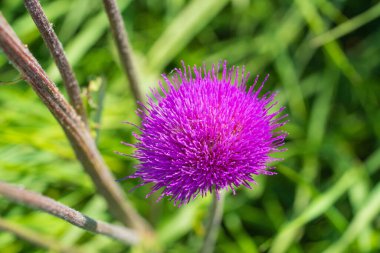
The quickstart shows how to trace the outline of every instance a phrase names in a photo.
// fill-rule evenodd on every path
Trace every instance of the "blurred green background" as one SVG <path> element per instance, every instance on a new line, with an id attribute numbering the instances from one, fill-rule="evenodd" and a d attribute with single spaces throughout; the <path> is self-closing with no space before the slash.
<path id="1" fill-rule="evenodd" d="M 251 190 L 240 188 L 236 196 L 229 195 L 226 200 L 225 212 L 216 247 L 216 252 L 331 252 L 380 252 L 380 32 L 380 1 L 333 0 L 284 0 L 192 0 L 138 1 L 120 0 L 119 3 L 139 66 L 144 92 L 157 85 L 161 73 L 179 66 L 182 59 L 188 64 L 211 64 L 226 59 L 230 65 L 245 65 L 252 75 L 271 73 L 265 89 L 278 90 L 280 103 L 285 106 L 290 120 L 285 129 L 289 134 L 286 146 L 289 151 L 279 154 L 286 159 L 276 165 L 278 175 L 269 177 L 256 177 L 258 184 Z M 25 83 L 2 53 L 0 59 L 0 179 L 45 194 L 94 218 L 113 222 L 103 199 L 95 194 L 94 187 L 76 159 L 60 127 L 29 86 Z M 93 91 L 85 98 L 89 104 L 98 103 L 104 95 L 98 142 L 99 148 L 116 178 L 131 174 L 136 161 L 114 154 L 115 150 L 130 154 L 133 150 L 121 145 L 120 141 L 133 141 L 131 134 L 133 127 L 120 123 L 127 120 L 138 124 L 133 98 L 121 69 L 101 1 L 87 0 L 40 1 L 63 44 L 83 90 L 92 84 L 106 83 L 105 92 Z M 199 199 L 186 206 L 177 209 L 166 199 L 156 203 L 157 195 L 145 199 L 149 186 L 130 191 L 138 182 L 132 179 L 121 183 L 128 196 L 142 215 L 148 219 L 156 229 L 165 252 L 197 252 L 202 242 L 205 231 L 205 223 L 211 198 Z M 130 248 L 102 236 L 90 234 L 48 215 L 10 202 L 0 197 L 0 218 L 33 231 L 60 245 L 74 247 L 86 252 L 131 252 Z M 21 0 L 1 0 L 1 11 L 50 76 L 62 90 L 62 81 L 34 24 L 25 9 Z M 0 252 L 56 252 L 35 246 L 8 233 L 0 231 Z M 98 110 L 93 106 L 88 106 L 93 122 L 99 119 Z"/>

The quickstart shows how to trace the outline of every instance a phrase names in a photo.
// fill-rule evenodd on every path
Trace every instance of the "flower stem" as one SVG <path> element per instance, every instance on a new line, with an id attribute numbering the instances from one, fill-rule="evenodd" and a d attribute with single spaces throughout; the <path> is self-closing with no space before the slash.
<path id="1" fill-rule="evenodd" d="M 52 199 L 34 192 L 26 190 L 5 182 L 0 182 L 0 195 L 1 195 L 8 199 L 51 214 L 72 224 L 93 233 L 100 234 L 119 240 L 128 245 L 131 244 L 136 244 L 138 241 L 138 237 L 136 232 L 127 228 L 106 223 L 101 221 L 97 221 L 85 215 Z"/>
<path id="2" fill-rule="evenodd" d="M 83 104 L 80 94 L 80 88 L 77 80 L 72 69 L 64 52 L 63 46 L 60 42 L 42 8 L 38 0 L 25 0 L 25 6 L 35 23 L 41 35 L 53 58 L 62 77 L 63 82 L 67 91 L 70 101 L 73 106 L 75 110 L 82 119 L 85 124 L 87 124 L 87 120 L 86 115 Z"/>
<path id="3" fill-rule="evenodd" d="M 223 214 L 223 210 L 225 194 L 224 192 L 220 192 L 218 197 L 217 194 L 213 194 L 213 198 L 212 207 L 210 211 L 209 219 L 207 227 L 206 234 L 200 253 L 212 253 L 214 250 L 215 244 L 220 226 Z"/>
<path id="4" fill-rule="evenodd" d="M 78 249 L 61 245 L 60 242 L 56 241 L 51 238 L 44 236 L 46 235 L 39 234 L 34 231 L 19 225 L 12 222 L 7 221 L 0 217 L 0 231 L 8 232 L 12 234 L 18 238 L 26 241 L 35 245 L 46 249 L 50 252 L 71 253 L 77 253 L 82 252 L 78 250 Z"/>
<path id="5" fill-rule="evenodd" d="M 103 2 L 110 24 L 113 35 L 118 51 L 122 66 L 130 84 L 131 89 L 133 94 L 136 101 L 144 102 L 143 97 L 140 90 L 138 74 L 133 56 L 132 48 L 128 39 L 124 23 L 121 14 L 117 5 L 116 0 L 103 0 Z"/>

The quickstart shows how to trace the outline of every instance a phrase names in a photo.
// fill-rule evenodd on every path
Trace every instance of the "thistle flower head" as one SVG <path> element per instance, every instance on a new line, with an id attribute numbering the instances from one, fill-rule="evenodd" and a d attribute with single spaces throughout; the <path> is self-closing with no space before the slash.
<path id="1" fill-rule="evenodd" d="M 268 156 L 273 152 L 280 151 L 279 147 L 283 145 L 286 134 L 276 129 L 286 123 L 281 121 L 286 115 L 278 117 L 283 108 L 273 112 L 275 93 L 267 93 L 262 96 L 259 95 L 266 80 L 257 88 L 258 76 L 252 86 L 248 88 L 246 84 L 248 78 L 243 69 L 241 74 L 238 68 L 227 69 L 227 63 L 224 62 L 221 76 L 218 77 L 219 65 L 208 71 L 204 68 L 186 67 L 183 63 L 183 68 L 174 70 L 172 79 L 163 74 L 167 89 L 160 82 L 161 92 L 152 89 L 153 97 L 148 99 L 147 106 L 142 105 L 145 110 L 138 110 L 142 123 L 139 134 L 134 134 L 137 139 L 137 143 L 133 145 L 136 149 L 133 156 L 139 160 L 136 173 L 129 177 L 142 179 L 141 185 L 153 183 L 151 194 L 163 188 L 161 198 L 169 195 L 176 205 L 180 205 L 188 202 L 199 194 L 205 196 L 208 192 L 217 194 L 220 190 L 230 188 L 234 194 L 235 189 L 241 185 L 251 188 L 249 183 L 254 182 L 253 175 L 263 174 L 268 175 L 275 174 L 267 164 L 277 159 Z"/>

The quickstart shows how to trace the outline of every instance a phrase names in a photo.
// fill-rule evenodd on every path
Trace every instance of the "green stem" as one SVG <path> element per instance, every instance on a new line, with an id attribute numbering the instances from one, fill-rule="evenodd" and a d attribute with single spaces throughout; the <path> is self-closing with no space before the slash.
<path id="1" fill-rule="evenodd" d="M 213 194 L 213 198 L 212 207 L 210 211 L 209 221 L 207 227 L 206 234 L 200 253 L 212 253 L 214 250 L 215 244 L 217 237 L 220 225 L 222 219 L 224 202 L 224 197 L 225 193 L 221 192 L 220 191 L 219 197 L 215 194 Z"/>

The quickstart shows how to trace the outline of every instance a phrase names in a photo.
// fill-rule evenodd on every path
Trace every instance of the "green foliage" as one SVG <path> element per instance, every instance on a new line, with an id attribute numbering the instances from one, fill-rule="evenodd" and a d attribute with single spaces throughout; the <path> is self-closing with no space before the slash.
<path id="1" fill-rule="evenodd" d="M 160 74 L 180 65 L 182 59 L 188 64 L 215 63 L 226 58 L 231 65 L 244 65 L 253 75 L 271 73 L 266 89 L 278 90 L 281 104 L 286 106 L 290 121 L 284 130 L 289 132 L 287 152 L 275 155 L 286 159 L 276 165 L 278 175 L 270 177 L 261 176 L 252 190 L 240 189 L 236 196 L 229 195 L 226 200 L 225 212 L 216 247 L 216 252 L 336 252 L 380 252 L 380 246 L 380 99 L 380 10 L 375 1 L 355 1 L 351 0 L 331 1 L 321 0 L 305 1 L 193 0 L 139 1 L 119 0 L 119 6 L 122 11 L 143 79 L 144 92 L 157 85 Z M 112 221 L 103 199 L 95 194 L 94 187 L 76 159 L 60 127 L 28 85 L 23 80 L 10 85 L 5 82 L 19 79 L 19 75 L 4 56 L 0 54 L 0 179 L 23 186 L 51 197 L 94 218 Z M 121 122 L 126 120 L 138 124 L 133 98 L 120 66 L 101 1 L 79 0 L 41 1 L 45 10 L 63 44 L 83 90 L 91 83 L 101 81 L 106 83 L 102 94 L 92 94 L 96 98 L 102 97 L 102 104 L 89 108 L 94 116 L 99 149 L 117 179 L 132 173 L 136 161 L 113 154 L 115 150 L 127 153 L 133 152 L 119 142 L 133 140 L 131 133 L 138 130 Z M 135 180 L 128 180 L 120 183 L 135 206 L 155 227 L 165 252 L 196 252 L 202 242 L 205 230 L 204 223 L 210 203 L 209 199 L 199 199 L 178 209 L 165 199 L 156 203 L 156 195 L 145 199 L 149 187 L 129 191 L 139 183 Z M 64 246 L 72 246 L 84 252 L 134 252 L 119 243 L 98 235 L 92 235 L 53 217 L 10 202 L 0 198 L 0 217 L 28 228 L 60 242 Z M 62 91 L 60 78 L 51 58 L 21 0 L 6 0 L 1 2 L 1 11 Z M 0 232 L 0 252 L 47 252 L 8 233 Z M 101 117 L 96 111 L 97 107 L 103 109 Z"/>

